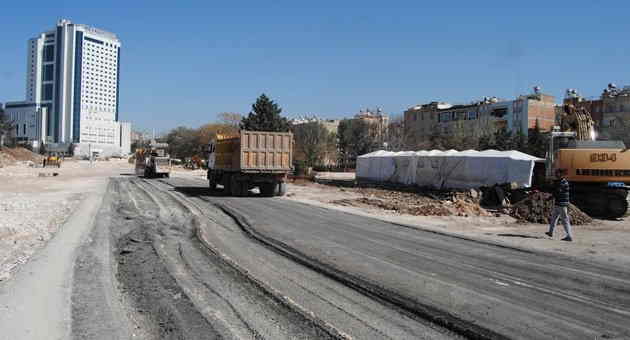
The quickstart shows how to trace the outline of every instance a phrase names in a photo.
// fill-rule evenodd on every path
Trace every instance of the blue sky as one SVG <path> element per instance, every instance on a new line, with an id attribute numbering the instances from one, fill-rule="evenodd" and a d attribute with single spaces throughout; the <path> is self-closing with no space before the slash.
<path id="1" fill-rule="evenodd" d="M 361 108 L 378 106 L 391 114 L 399 114 L 412 105 L 437 100 L 462 103 L 488 96 L 508 98 L 528 91 L 537 84 L 560 101 L 566 88 L 576 88 L 584 95 L 596 97 L 609 82 L 630 85 L 630 2 L 610 1 L 603 5 L 593 1 L 554 2 L 522 1 L 517 5 L 507 1 L 431 1 L 429 5 L 419 1 L 284 1 L 61 1 L 3 1 L 0 7 L 0 102 L 24 99 L 26 40 L 54 26 L 58 18 L 65 18 L 114 32 L 122 39 L 121 60 L 121 119 L 131 121 L 137 127 L 164 130 L 181 125 L 194 127 L 215 120 L 216 114 L 225 111 L 247 113 L 256 97 L 264 92 L 278 102 L 289 117 L 311 112 L 330 119 L 351 116 Z"/>

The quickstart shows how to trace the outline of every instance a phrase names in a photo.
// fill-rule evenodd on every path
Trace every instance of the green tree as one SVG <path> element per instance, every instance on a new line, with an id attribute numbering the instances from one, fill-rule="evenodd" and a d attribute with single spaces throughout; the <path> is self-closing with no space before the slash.
<path id="1" fill-rule="evenodd" d="M 523 132 L 519 129 L 516 134 L 513 138 L 514 149 L 524 153 L 527 153 L 528 151 L 527 138 Z"/>
<path id="2" fill-rule="evenodd" d="M 479 136 L 478 150 L 482 151 L 492 149 L 494 148 L 494 145 L 493 136 L 489 134 L 483 134 L 480 138 Z"/>
<path id="3" fill-rule="evenodd" d="M 262 94 L 252 106 L 252 110 L 249 115 L 241 120 L 240 127 L 241 129 L 257 131 L 284 132 L 289 131 L 289 125 L 288 120 L 280 115 L 282 109 L 273 101 L 264 94 Z"/>
<path id="4" fill-rule="evenodd" d="M 513 135 L 511 130 L 508 130 L 507 127 L 501 127 L 495 132 L 494 137 L 494 145 L 493 149 L 501 151 L 514 150 L 515 148 Z"/>
<path id="5" fill-rule="evenodd" d="M 321 164 L 325 160 L 327 155 L 333 152 L 335 148 L 335 135 L 327 130 L 324 125 L 319 122 L 308 122 L 310 123 L 301 124 L 293 126 L 292 130 L 294 134 L 295 144 L 296 158 L 303 158 L 305 162 L 306 166 L 312 167 Z"/>
<path id="6" fill-rule="evenodd" d="M 371 124 L 359 119 L 345 119 L 340 122 L 338 129 L 338 147 L 340 154 L 341 161 L 345 163 L 356 160 L 358 156 L 369 153 L 378 149 L 379 146 L 372 127 Z"/>
<path id="7" fill-rule="evenodd" d="M 540 128 L 539 122 L 540 121 L 536 120 L 534 128 L 530 129 L 528 133 L 528 139 L 527 146 L 528 154 L 541 158 L 545 158 L 547 149 L 548 139 L 542 132 Z"/>
<path id="8" fill-rule="evenodd" d="M 166 141 L 169 145 L 169 154 L 174 158 L 182 158 L 191 157 L 197 154 L 203 147 L 199 144 L 199 137 L 198 130 L 181 126 L 174 129 L 169 132 L 166 137 Z"/>

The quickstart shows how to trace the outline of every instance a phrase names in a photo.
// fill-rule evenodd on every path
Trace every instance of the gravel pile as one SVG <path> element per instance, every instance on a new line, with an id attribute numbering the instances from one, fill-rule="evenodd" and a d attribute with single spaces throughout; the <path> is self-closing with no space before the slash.
<path id="1" fill-rule="evenodd" d="M 554 200 L 551 194 L 540 192 L 533 192 L 530 196 L 516 204 L 510 209 L 510 215 L 520 221 L 527 222 L 545 224 L 549 224 L 554 204 Z M 592 218 L 590 217 L 575 206 L 571 204 L 569 207 L 569 212 L 571 224 L 578 225 L 588 224 L 592 222 Z"/>

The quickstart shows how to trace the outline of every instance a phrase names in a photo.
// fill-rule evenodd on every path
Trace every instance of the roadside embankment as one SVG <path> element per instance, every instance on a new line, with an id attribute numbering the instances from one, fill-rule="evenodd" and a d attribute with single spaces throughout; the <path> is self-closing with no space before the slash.
<path id="1" fill-rule="evenodd" d="M 0 168 L 0 238 L 0 281 L 8 280 L 22 264 L 26 263 L 31 256 L 51 239 L 63 225 L 70 215 L 74 213 L 79 204 L 88 195 L 104 185 L 110 176 L 117 176 L 124 172 L 130 172 L 130 166 L 124 161 L 97 162 L 91 165 L 85 161 L 65 161 L 60 168 L 35 168 L 23 163 Z"/>

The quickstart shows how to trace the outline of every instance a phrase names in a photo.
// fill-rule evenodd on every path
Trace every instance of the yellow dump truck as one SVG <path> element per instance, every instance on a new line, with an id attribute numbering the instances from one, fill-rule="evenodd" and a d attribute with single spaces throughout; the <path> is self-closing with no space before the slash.
<path id="1" fill-rule="evenodd" d="M 233 134 L 220 134 L 208 144 L 208 170 L 207 174 L 210 190 L 213 191 L 217 189 L 217 185 L 222 185 L 225 192 L 234 196 L 246 196 L 252 188 L 258 187 L 262 196 L 283 196 L 287 191 L 286 181 L 287 175 L 292 171 L 293 153 L 293 137 L 292 133 L 251 131 L 242 130 Z"/>

